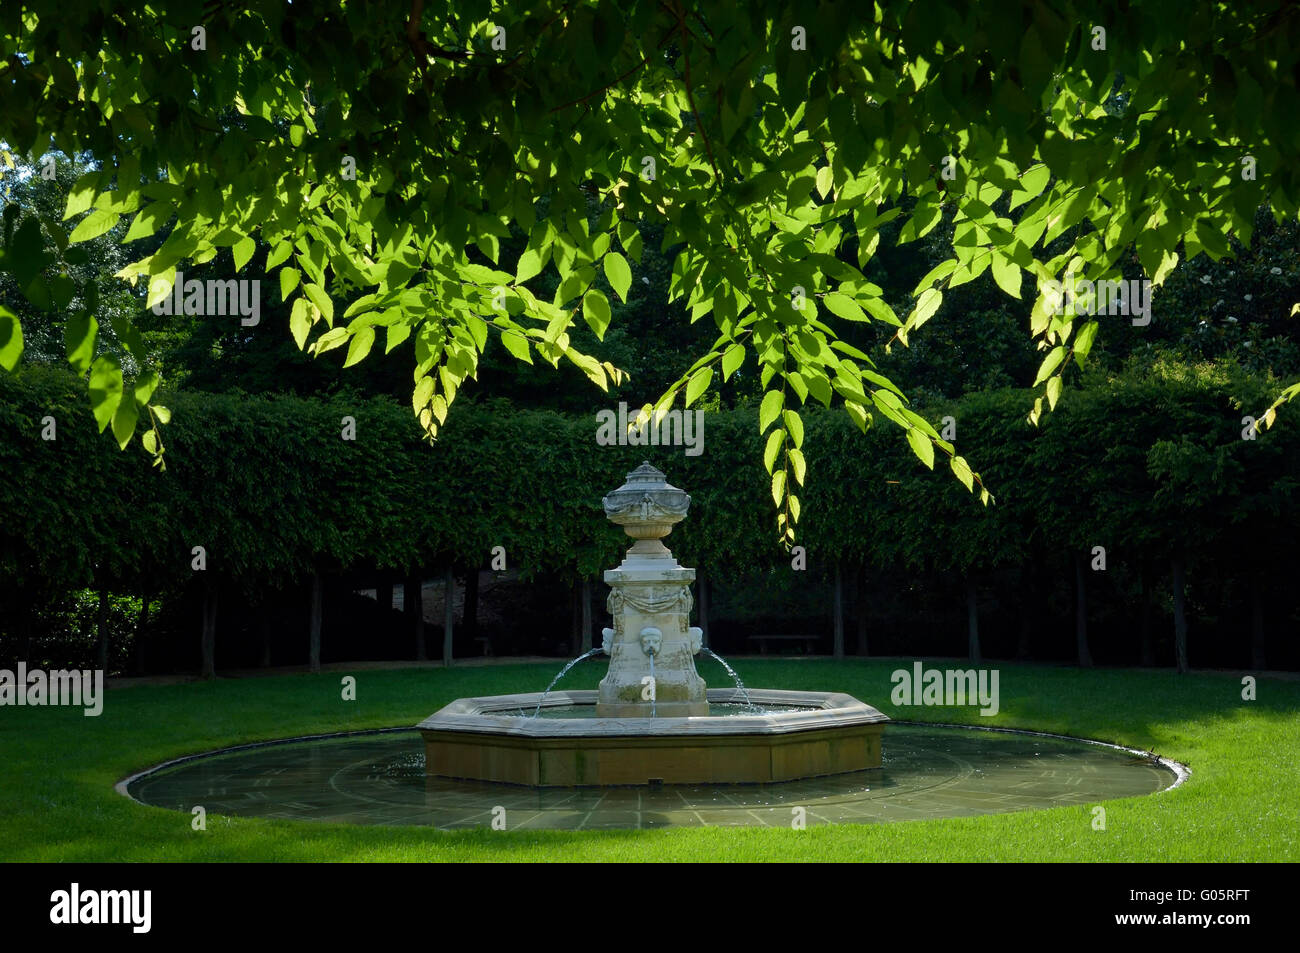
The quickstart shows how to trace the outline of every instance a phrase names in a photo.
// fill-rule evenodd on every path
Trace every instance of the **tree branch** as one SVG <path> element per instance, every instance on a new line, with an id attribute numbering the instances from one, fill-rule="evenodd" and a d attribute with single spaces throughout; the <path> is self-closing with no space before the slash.
<path id="1" fill-rule="evenodd" d="M 692 91 L 691 74 L 687 33 L 693 33 L 686 25 L 684 12 L 679 1 L 677 12 L 678 22 L 681 29 L 683 45 L 682 52 L 684 63 L 685 86 L 688 102 L 695 120 L 696 126 L 702 137 L 710 163 L 714 173 L 716 183 L 721 187 L 721 178 L 714 155 L 710 139 L 697 109 Z"/>

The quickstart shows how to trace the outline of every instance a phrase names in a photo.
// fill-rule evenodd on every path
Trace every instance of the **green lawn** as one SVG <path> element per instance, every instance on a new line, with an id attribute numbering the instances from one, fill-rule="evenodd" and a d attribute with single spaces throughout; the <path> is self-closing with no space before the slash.
<path id="1" fill-rule="evenodd" d="M 1107 831 L 1093 831 L 1089 806 L 1003 815 L 896 824 L 813 827 L 800 831 L 762 828 L 581 832 L 441 832 L 429 829 L 358 827 L 209 816 L 207 831 L 191 831 L 190 815 L 138 805 L 114 792 L 113 784 L 133 772 L 169 758 L 249 741 L 335 731 L 412 724 L 459 696 L 540 690 L 561 664 L 358 671 L 358 701 L 340 700 L 340 674 L 281 676 L 111 690 L 97 719 L 68 708 L 0 708 L 0 859 L 11 861 L 479 860 L 566 861 L 934 860 L 1231 861 L 1300 859 L 1300 681 L 1260 680 L 1257 701 L 1243 701 L 1238 677 L 1001 665 L 1001 712 L 983 719 L 973 710 L 890 706 L 890 673 L 911 661 L 740 660 L 736 668 L 749 686 L 847 691 L 898 719 L 977 723 L 1061 732 L 1148 749 L 1190 765 L 1192 776 L 1181 788 L 1152 796 L 1107 802 Z M 604 672 L 604 664 L 584 663 L 560 687 L 590 689 Z M 728 681 L 715 662 L 703 661 L 700 670 L 714 687 Z"/>

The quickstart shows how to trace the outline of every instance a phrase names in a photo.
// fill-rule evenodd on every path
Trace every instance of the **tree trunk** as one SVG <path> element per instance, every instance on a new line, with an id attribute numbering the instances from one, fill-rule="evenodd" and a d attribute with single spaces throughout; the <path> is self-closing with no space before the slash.
<path id="1" fill-rule="evenodd" d="M 444 624 L 442 657 L 444 666 L 451 666 L 453 657 L 454 599 L 456 589 L 454 568 L 448 563 L 444 577 Z"/>
<path id="2" fill-rule="evenodd" d="M 843 583 L 841 565 L 838 560 L 835 565 L 833 597 L 833 656 L 837 659 L 842 659 L 844 655 Z"/>
<path id="3" fill-rule="evenodd" d="M 1153 631 L 1154 599 L 1154 579 L 1150 566 L 1144 563 L 1141 576 L 1142 599 L 1140 622 L 1140 664 L 1144 667 L 1153 667 L 1155 663 L 1155 653 Z"/>
<path id="4" fill-rule="evenodd" d="M 272 662 L 272 628 L 270 615 L 264 603 L 261 607 L 259 624 L 261 640 L 261 654 L 259 663 L 261 667 L 270 667 Z"/>
<path id="5" fill-rule="evenodd" d="M 376 603 L 380 610 L 380 617 L 385 626 L 389 623 L 393 605 L 394 586 L 392 582 L 381 582 L 376 585 Z"/>
<path id="6" fill-rule="evenodd" d="M 867 568 L 864 562 L 858 574 L 858 591 L 855 599 L 857 611 L 857 652 L 859 656 L 865 657 L 869 654 L 867 616 L 867 593 L 868 589 Z"/>
<path id="7" fill-rule="evenodd" d="M 1076 593 L 1076 617 L 1075 621 L 1078 665 L 1085 667 L 1091 667 L 1093 663 L 1088 643 L 1087 622 L 1087 607 L 1085 573 L 1085 557 L 1081 554 L 1076 554 L 1075 559 Z"/>
<path id="8" fill-rule="evenodd" d="M 108 651 L 109 647 L 107 591 L 102 587 L 99 594 L 97 614 L 97 624 L 98 638 L 96 667 L 107 675 L 108 669 Z"/>
<path id="9" fill-rule="evenodd" d="M 317 572 L 312 574 L 309 628 L 309 670 L 313 673 L 319 673 L 321 669 L 321 634 L 323 591 L 321 575 Z"/>
<path id="10" fill-rule="evenodd" d="M 477 567 L 471 567 L 467 570 L 466 577 L 464 603 L 462 614 L 462 626 L 464 630 L 464 639 L 471 640 L 478 636 L 477 617 L 479 598 L 480 573 Z"/>
<path id="11" fill-rule="evenodd" d="M 1172 560 L 1172 577 L 1175 631 L 1175 659 L 1177 672 L 1184 673 L 1188 672 L 1187 629 L 1185 588 L 1185 566 L 1183 557 L 1179 555 Z"/>
<path id="12" fill-rule="evenodd" d="M 979 630 L 977 587 L 974 577 L 966 577 L 966 595 L 968 622 L 968 644 L 970 660 L 977 664 L 981 662 L 981 654 Z"/>
<path id="13" fill-rule="evenodd" d="M 1251 574 L 1252 630 L 1252 667 L 1257 670 L 1266 670 L 1266 638 L 1264 608 L 1264 586 L 1257 572 Z"/>
<path id="14" fill-rule="evenodd" d="M 591 599 L 591 582 L 584 578 L 581 585 L 581 640 L 580 651 L 584 653 L 590 650 L 593 645 Z"/>
<path id="15" fill-rule="evenodd" d="M 145 674 L 145 663 L 144 640 L 149 621 L 151 599 L 149 594 L 145 592 L 142 596 L 141 610 L 138 617 L 132 649 L 132 670 L 135 675 L 140 676 Z"/>
<path id="16" fill-rule="evenodd" d="M 403 612 L 409 621 L 415 642 L 416 658 L 419 662 L 427 660 L 423 597 L 423 581 L 420 575 L 414 574 L 407 577 L 404 583 L 403 604 Z"/>
<path id="17" fill-rule="evenodd" d="M 218 591 L 215 584 L 209 583 L 205 589 L 202 622 L 201 653 L 201 679 L 215 679 L 215 642 L 218 604 Z"/>
<path id="18" fill-rule="evenodd" d="M 706 648 L 710 647 L 709 630 L 710 580 L 706 573 L 702 570 L 698 573 L 699 605 L 699 626 L 702 632 L 701 641 L 702 647 Z"/>

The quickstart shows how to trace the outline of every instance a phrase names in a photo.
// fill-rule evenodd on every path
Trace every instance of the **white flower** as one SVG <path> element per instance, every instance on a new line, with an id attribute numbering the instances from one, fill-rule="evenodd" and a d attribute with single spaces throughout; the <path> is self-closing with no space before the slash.
<path id="1" fill-rule="evenodd" d="M 1249 294 L 1248 294 L 1244 296 L 1244 300 L 1248 302 L 1252 301 L 1253 300 L 1253 296 Z"/>
<path id="2" fill-rule="evenodd" d="M 1218 307 L 1224 304 L 1224 299 L 1220 299 L 1215 303 L 1215 307 Z"/>
<path id="3" fill-rule="evenodd" d="M 1278 275 L 1282 273 L 1282 268 L 1274 266 L 1270 269 L 1270 273 L 1274 275 Z"/>
<path id="4" fill-rule="evenodd" d="M 1243 346 L 1246 347 L 1252 347 L 1254 342 L 1248 341 L 1244 342 L 1243 341 Z"/>
<path id="5" fill-rule="evenodd" d="M 1209 275 L 1203 275 L 1200 280 L 1202 284 L 1209 284 L 1211 279 Z"/>
<path id="6" fill-rule="evenodd" d="M 1237 323 L 1237 319 L 1233 316 L 1228 316 L 1226 320 L 1231 323 Z"/>
<path id="7" fill-rule="evenodd" d="M 642 277 L 642 282 L 646 284 L 650 284 L 650 280 L 646 277 Z"/>

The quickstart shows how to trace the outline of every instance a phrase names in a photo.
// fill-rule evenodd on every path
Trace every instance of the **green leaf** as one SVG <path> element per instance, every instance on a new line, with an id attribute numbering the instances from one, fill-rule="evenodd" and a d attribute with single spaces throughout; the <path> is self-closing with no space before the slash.
<path id="1" fill-rule="evenodd" d="M 859 402 L 845 400 L 845 408 L 850 417 L 857 426 L 861 432 L 865 433 L 867 428 L 871 421 L 871 417 L 863 406 Z"/>
<path id="2" fill-rule="evenodd" d="M 19 288 L 25 288 L 33 282 L 52 260 L 45 250 L 45 240 L 38 217 L 29 215 L 23 221 L 14 235 L 8 238 L 4 256 L 4 267 L 11 272 Z M 18 211 L 18 205 L 12 204 L 8 208 Z"/>
<path id="3" fill-rule="evenodd" d="M 117 441 L 120 449 L 125 449 L 134 432 L 138 417 L 138 411 L 136 403 L 130 399 L 125 399 L 120 401 L 111 421 L 113 434 Z"/>
<path id="4" fill-rule="evenodd" d="M 159 405 L 153 405 L 151 409 L 154 414 L 161 423 L 165 425 L 171 422 L 172 416 L 170 411 L 167 407 Z"/>
<path id="5" fill-rule="evenodd" d="M 292 252 L 293 248 L 292 244 L 287 240 L 282 240 L 268 252 L 266 266 L 265 270 L 268 274 L 278 265 L 285 261 Z"/>
<path id="6" fill-rule="evenodd" d="M 1074 359 L 1077 364 L 1082 365 L 1091 349 L 1099 328 L 1099 322 L 1095 320 L 1090 320 L 1079 329 L 1075 336 L 1074 345 Z"/>
<path id="7" fill-rule="evenodd" d="M 1036 386 L 1049 377 L 1060 366 L 1068 351 L 1064 345 L 1058 345 L 1051 349 L 1042 363 L 1032 386 Z"/>
<path id="8" fill-rule="evenodd" d="M 113 313 L 111 317 L 111 325 L 118 340 L 136 360 L 142 362 L 147 359 L 147 349 L 139 330 L 131 322 L 127 312 L 118 311 Z"/>
<path id="9" fill-rule="evenodd" d="M 998 252 L 994 252 L 992 258 L 992 273 L 997 284 L 1007 293 L 1013 297 L 1020 298 L 1021 272 L 1018 266 Z"/>
<path id="10" fill-rule="evenodd" d="M 133 392 L 135 403 L 140 406 L 146 406 L 160 382 L 160 378 L 158 372 L 151 369 L 140 374 L 135 381 Z"/>
<path id="11" fill-rule="evenodd" d="M 804 425 L 800 416 L 796 411 L 787 409 L 782 412 L 783 423 L 788 430 L 795 447 L 802 447 L 804 436 Z"/>
<path id="12" fill-rule="evenodd" d="M 931 286 L 936 282 L 946 277 L 956 270 L 960 263 L 956 258 L 943 261 L 929 272 L 918 282 L 914 293 L 919 293 L 926 288 Z"/>
<path id="13" fill-rule="evenodd" d="M 279 272 L 279 279 L 282 301 L 287 301 L 289 296 L 300 281 L 300 273 L 297 269 L 290 267 L 282 267 Z"/>
<path id="14" fill-rule="evenodd" d="M 123 376 L 119 360 L 115 354 L 103 354 L 93 362 L 90 373 L 89 392 L 92 410 L 100 432 L 104 431 L 114 416 L 123 396 Z"/>
<path id="15" fill-rule="evenodd" d="M 685 405 L 688 407 L 706 391 L 713 378 L 713 367 L 701 367 L 692 375 L 687 384 L 686 390 Z"/>
<path id="16" fill-rule="evenodd" d="M 1059 398 L 1062 388 L 1062 378 L 1059 376 L 1055 376 L 1048 379 L 1046 387 L 1046 395 L 1050 409 L 1054 409 Z"/>
<path id="17" fill-rule="evenodd" d="M 256 241 L 250 236 L 245 236 L 244 238 L 235 243 L 232 247 L 232 252 L 236 272 L 240 272 L 254 254 L 256 247 Z"/>
<path id="18" fill-rule="evenodd" d="M 407 339 L 412 331 L 410 325 L 399 320 L 398 323 L 394 323 L 387 328 L 385 354 L 389 353 Z"/>
<path id="19" fill-rule="evenodd" d="M 529 247 L 521 255 L 518 262 L 515 278 L 517 283 L 522 283 L 539 274 L 543 266 L 542 256 L 539 250 Z"/>
<path id="20" fill-rule="evenodd" d="M 902 327 L 902 322 L 884 300 L 880 298 L 867 297 L 862 300 L 862 304 L 869 313 L 878 320 L 896 327 Z"/>
<path id="21" fill-rule="evenodd" d="M 626 252 L 635 260 L 641 262 L 643 239 L 633 222 L 623 221 L 619 223 L 618 231 L 620 243 Z"/>
<path id="22" fill-rule="evenodd" d="M 79 243 L 95 238 L 109 231 L 116 225 L 120 218 L 120 214 L 101 209 L 95 209 L 78 224 L 69 237 L 70 243 Z"/>
<path id="23" fill-rule="evenodd" d="M 913 428 L 906 432 L 907 439 L 917 457 L 930 469 L 934 468 L 935 449 L 931 440 L 917 429 Z"/>
<path id="24" fill-rule="evenodd" d="M 816 174 L 816 188 L 820 197 L 824 199 L 830 191 L 833 185 L 833 171 L 832 166 L 828 164 L 821 167 Z"/>
<path id="25" fill-rule="evenodd" d="M 76 284 L 67 274 L 58 274 L 51 277 L 49 284 L 51 293 L 56 310 L 62 311 L 66 309 L 76 293 Z"/>
<path id="26" fill-rule="evenodd" d="M 344 327 L 337 327 L 329 330 L 314 341 L 311 351 L 316 356 L 339 347 L 348 339 L 348 329 Z"/>
<path id="27" fill-rule="evenodd" d="M 786 475 L 784 470 L 778 470 L 773 473 L 771 489 L 773 499 L 777 506 L 780 506 L 784 497 L 786 489 Z"/>
<path id="28" fill-rule="evenodd" d="M 175 290 L 176 269 L 173 267 L 160 274 L 152 276 L 149 280 L 146 299 L 146 308 L 152 308 L 172 296 Z"/>
<path id="29" fill-rule="evenodd" d="M 967 462 L 961 456 L 954 456 L 950 461 L 950 468 L 959 481 L 969 490 L 973 490 L 973 474 Z"/>
<path id="30" fill-rule="evenodd" d="M 931 318 L 938 309 L 942 301 L 943 293 L 937 288 L 929 288 L 922 292 L 907 323 L 910 329 L 918 328 Z"/>
<path id="31" fill-rule="evenodd" d="M 733 343 L 723 354 L 721 360 L 724 381 L 728 380 L 733 373 L 742 365 L 745 355 L 745 347 L 738 343 Z"/>
<path id="32" fill-rule="evenodd" d="M 345 368 L 354 365 L 363 359 L 368 354 L 375 339 L 376 333 L 374 327 L 367 325 L 360 328 L 352 338 L 344 364 Z"/>
<path id="33" fill-rule="evenodd" d="M 303 349 L 312 323 L 309 303 L 305 298 L 300 296 L 294 302 L 291 310 L 290 321 L 290 328 L 292 336 L 299 349 Z"/>
<path id="34" fill-rule="evenodd" d="M 608 300 L 600 289 L 589 289 L 583 300 L 583 314 L 584 318 L 599 340 L 603 340 L 605 332 L 611 320 L 611 312 Z"/>
<path id="35" fill-rule="evenodd" d="M 844 319 L 859 322 L 866 322 L 870 320 L 860 306 L 852 299 L 842 293 L 827 293 L 823 299 L 823 304 L 834 314 Z"/>
<path id="36" fill-rule="evenodd" d="M 36 275 L 27 286 L 22 289 L 25 297 L 40 311 L 52 311 L 55 307 L 47 284 L 43 276 Z"/>
<path id="37" fill-rule="evenodd" d="M 123 244 L 129 243 L 152 235 L 172 217 L 174 211 L 172 205 L 166 202 L 152 202 L 137 213 L 132 221 L 131 225 L 122 240 Z"/>
<path id="38" fill-rule="evenodd" d="M 98 321 L 86 311 L 70 316 L 65 325 L 65 342 L 68 362 L 79 375 L 85 374 L 90 368 L 93 361 L 98 330 Z"/>
<path id="39" fill-rule="evenodd" d="M 631 269 L 625 258 L 617 252 L 611 250 L 604 257 L 602 262 L 606 276 L 611 286 L 618 294 L 621 299 L 626 303 L 632 279 Z"/>
<path id="40" fill-rule="evenodd" d="M 766 432 L 769 426 L 773 423 L 784 406 L 784 392 L 773 390 L 767 392 L 761 402 L 759 416 L 759 422 L 760 434 Z"/>
<path id="41" fill-rule="evenodd" d="M 90 209 L 95 199 L 98 184 L 103 173 L 99 171 L 91 171 L 80 176 L 76 181 L 69 192 L 64 214 L 62 220 L 67 220 Z"/>
<path id="42" fill-rule="evenodd" d="M 6 306 L 0 304 L 0 367 L 7 371 L 13 371 L 16 367 L 23 351 L 23 338 L 21 325 L 17 315 Z"/>
<path id="43" fill-rule="evenodd" d="M 1020 177 L 1019 188 L 1012 192 L 1009 209 L 1012 210 L 1031 200 L 1041 193 L 1050 180 L 1050 171 L 1046 165 L 1038 164 L 1025 171 Z"/>
<path id="44" fill-rule="evenodd" d="M 316 283 L 306 283 L 303 288 L 305 294 L 320 311 L 328 324 L 332 324 L 333 318 L 333 304 L 327 292 Z"/>
<path id="45" fill-rule="evenodd" d="M 512 329 L 505 329 L 500 336 L 504 346 L 514 357 L 529 364 L 533 363 L 527 338 L 522 332 Z"/>
<path id="46" fill-rule="evenodd" d="M 413 410 L 417 413 L 428 404 L 434 390 L 435 384 L 434 378 L 430 376 L 424 376 L 416 383 L 412 397 Z"/>
<path id="47" fill-rule="evenodd" d="M 806 475 L 806 461 L 801 451 L 796 448 L 790 448 L 787 452 L 787 456 L 796 481 L 802 486 Z"/>
<path id="48" fill-rule="evenodd" d="M 769 434 L 764 452 L 764 464 L 767 472 L 771 473 L 773 469 L 786 435 L 784 430 L 777 428 Z"/>

